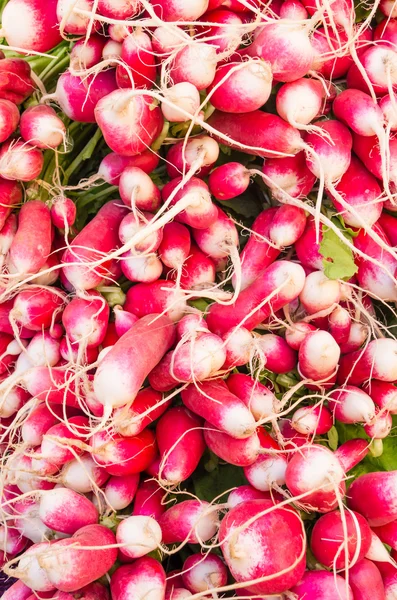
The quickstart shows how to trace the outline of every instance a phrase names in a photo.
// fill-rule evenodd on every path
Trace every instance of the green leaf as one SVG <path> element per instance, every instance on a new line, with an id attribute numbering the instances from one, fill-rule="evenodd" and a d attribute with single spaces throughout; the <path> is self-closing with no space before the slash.
<path id="1" fill-rule="evenodd" d="M 243 471 L 243 469 L 229 464 L 218 464 L 217 467 L 209 472 L 204 469 L 201 473 L 194 477 L 194 493 L 202 500 L 212 502 L 214 498 L 234 487 L 247 484 Z M 220 502 L 224 502 L 227 496 L 226 495 L 220 499 Z"/>
<path id="2" fill-rule="evenodd" d="M 327 433 L 329 447 L 334 451 L 337 449 L 338 445 L 338 432 L 335 426 L 329 430 L 328 435 Z"/>
<path id="3" fill-rule="evenodd" d="M 324 259 L 323 262 L 325 275 L 330 279 L 349 279 L 356 273 L 358 269 L 354 261 L 352 250 L 344 243 L 337 236 L 331 229 L 327 229 L 323 228 L 323 238 L 319 250 Z"/>

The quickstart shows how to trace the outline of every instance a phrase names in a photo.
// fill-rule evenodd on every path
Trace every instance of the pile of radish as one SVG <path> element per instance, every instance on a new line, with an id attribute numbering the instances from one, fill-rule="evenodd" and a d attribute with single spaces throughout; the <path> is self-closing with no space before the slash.
<path id="1" fill-rule="evenodd" d="M 2 45 L 0 52 L 0 548 L 2 600 L 199 600 L 225 598 L 276 600 L 397 600 L 397 364 L 397 4 L 391 0 L 375 0 L 366 4 L 343 0 L 5 0 L 0 3 Z"/>

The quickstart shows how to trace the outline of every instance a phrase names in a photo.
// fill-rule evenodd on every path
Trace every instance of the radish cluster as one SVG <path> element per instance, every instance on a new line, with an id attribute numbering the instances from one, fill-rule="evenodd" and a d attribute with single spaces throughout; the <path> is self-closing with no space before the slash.
<path id="1" fill-rule="evenodd" d="M 393 427 L 397 413 L 397 340 L 395 333 L 397 290 L 397 12 L 392 2 L 377 0 L 365 11 L 347 1 L 257 0 L 7 0 L 2 13 L 3 51 L 0 55 L 0 443 L 1 466 L 0 561 L 4 576 L 3 600 L 73 600 L 183 600 L 220 596 L 289 600 L 397 600 L 397 464 L 393 452 Z"/>

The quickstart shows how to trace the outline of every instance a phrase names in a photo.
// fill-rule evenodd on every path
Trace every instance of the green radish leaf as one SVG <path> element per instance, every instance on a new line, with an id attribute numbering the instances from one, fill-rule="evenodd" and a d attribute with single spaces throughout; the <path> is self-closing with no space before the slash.
<path id="1" fill-rule="evenodd" d="M 330 279 L 349 279 L 356 273 L 358 269 L 354 261 L 352 250 L 338 238 L 338 236 L 330 229 L 323 228 L 323 237 L 320 246 L 320 253 L 323 257 L 324 273 Z"/>
<path id="2" fill-rule="evenodd" d="M 227 464 L 219 464 L 208 473 L 208 459 L 205 464 L 207 468 L 200 469 L 193 475 L 194 493 L 202 500 L 212 502 L 214 498 L 231 489 L 238 486 L 247 484 L 242 468 Z M 219 499 L 220 502 L 225 502 L 227 498 L 227 493 Z"/>

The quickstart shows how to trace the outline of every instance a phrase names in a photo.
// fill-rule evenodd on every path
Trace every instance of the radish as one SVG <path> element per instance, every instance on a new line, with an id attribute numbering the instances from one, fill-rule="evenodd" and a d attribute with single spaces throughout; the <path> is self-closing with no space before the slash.
<path id="1" fill-rule="evenodd" d="M 240 467 L 248 467 L 257 461 L 260 451 L 260 439 L 256 432 L 244 439 L 237 439 L 217 429 L 207 421 L 204 426 L 204 438 L 209 450 L 226 463 Z"/>
<path id="2" fill-rule="evenodd" d="M 119 228 L 119 237 L 122 244 L 127 244 L 134 236 L 137 232 L 145 228 L 149 221 L 153 220 L 153 215 L 148 212 L 144 212 L 140 215 L 136 215 L 132 212 L 124 216 Z M 156 251 L 160 245 L 163 235 L 162 229 L 159 229 L 151 234 L 145 239 L 133 246 L 132 250 L 124 254 L 133 256 L 137 253 L 145 253 L 145 254 Z"/>
<path id="3" fill-rule="evenodd" d="M 397 54 L 393 49 L 378 44 L 375 46 L 371 46 L 360 55 L 360 62 L 368 78 L 368 82 L 364 80 L 363 76 L 355 64 L 350 67 L 347 77 L 347 86 L 364 92 L 379 95 L 383 95 L 392 91 L 392 87 L 396 85 L 397 81 L 396 72 L 397 58 Z"/>
<path id="4" fill-rule="evenodd" d="M 104 136 L 106 142 L 113 151 L 123 156 L 134 156 L 146 150 L 160 134 L 163 124 L 162 114 L 158 107 L 153 108 L 151 97 L 143 95 L 135 95 L 132 90 L 119 89 L 106 94 L 97 102 L 95 109 L 95 118 Z"/>
<path id="5" fill-rule="evenodd" d="M 23 583 L 22 580 L 18 580 L 11 585 L 8 589 L 3 592 L 2 599 L 5 600 L 28 600 L 31 595 L 32 590 Z"/>
<path id="6" fill-rule="evenodd" d="M 102 160 L 99 167 L 98 173 L 107 183 L 118 186 L 120 177 L 124 169 L 128 166 L 133 166 L 138 167 L 148 174 L 150 173 L 158 166 L 160 158 L 154 152 L 147 150 L 135 156 L 122 156 L 112 152 L 105 156 Z"/>
<path id="7" fill-rule="evenodd" d="M 218 132 L 213 136 L 224 144 L 236 149 L 242 149 L 245 153 L 268 158 L 278 157 L 288 154 L 296 155 L 302 148 L 302 141 L 299 131 L 288 124 L 279 117 L 275 115 L 257 110 L 248 113 L 236 114 L 215 111 L 208 121 L 209 125 Z M 272 137 L 268 136 L 269 128 L 273 133 Z"/>
<path id="8" fill-rule="evenodd" d="M 299 349 L 299 361 L 298 365 L 301 375 L 306 378 L 312 379 L 316 381 L 329 378 L 337 367 L 340 356 L 340 348 L 332 336 L 328 332 L 319 330 L 308 334 L 302 342 Z"/>
<path id="9" fill-rule="evenodd" d="M 99 0 L 98 5 L 98 12 L 102 15 L 115 19 L 124 20 L 136 16 L 140 11 L 142 7 L 140 0 Z"/>
<path id="10" fill-rule="evenodd" d="M 200 91 L 206 89 L 213 81 L 216 73 L 217 59 L 216 51 L 215 47 L 206 43 L 196 43 L 185 46 L 175 54 L 169 74 L 174 85 L 177 84 L 187 82 L 195 86 L 196 89 Z"/>
<path id="11" fill-rule="evenodd" d="M 208 381 L 198 385 L 190 384 L 186 389 L 181 392 L 182 400 L 186 407 L 205 419 L 213 425 L 234 438 L 241 439 L 248 437 L 255 431 L 256 425 L 254 418 L 246 406 L 238 397 L 233 395 L 222 381 Z"/>
<path id="12" fill-rule="evenodd" d="M 75 221 L 77 211 L 76 206 L 72 200 L 62 196 L 60 196 L 54 200 L 51 206 L 51 219 L 54 226 L 60 229 L 67 229 L 73 225 Z"/>
<path id="13" fill-rule="evenodd" d="M 167 509 L 160 517 L 159 522 L 163 535 L 163 541 L 166 545 L 178 542 L 184 542 L 196 544 L 208 541 L 216 534 L 219 524 L 217 511 L 207 502 L 196 500 L 186 500 Z"/>
<path id="14" fill-rule="evenodd" d="M 222 337 L 225 343 L 226 356 L 226 360 L 223 365 L 223 369 L 230 369 L 238 366 L 242 366 L 250 362 L 254 352 L 254 339 L 251 332 L 244 328 L 241 328 L 224 333 Z"/>
<path id="15" fill-rule="evenodd" d="M 94 378 L 94 390 L 98 400 L 107 410 L 133 402 L 144 380 L 148 374 L 160 360 L 172 343 L 174 338 L 174 328 L 169 318 L 152 314 L 144 317 L 134 324 L 128 332 L 124 334 L 111 350 L 101 361 Z M 146 351 L 146 361 L 142 360 Z"/>
<path id="16" fill-rule="evenodd" d="M 171 122 L 186 122 L 186 112 L 193 115 L 198 111 L 201 103 L 199 93 L 197 89 L 193 84 L 187 81 L 185 82 L 181 82 L 171 86 L 162 92 L 166 101 L 161 103 L 161 108 L 164 118 Z M 156 39 L 154 36 L 153 40 L 153 46 Z M 155 36 L 158 31 L 159 27 L 154 33 Z M 184 110 L 183 114 L 179 109 Z"/>
<path id="17" fill-rule="evenodd" d="M 271 66 L 274 78 L 278 81 L 288 82 L 297 80 L 307 74 L 311 68 L 314 57 L 314 51 L 306 30 L 303 24 L 283 22 L 276 22 L 264 25 L 250 47 L 248 47 L 248 54 L 269 62 Z"/>
<path id="18" fill-rule="evenodd" d="M 76 591 L 76 593 L 81 595 L 82 600 L 109 600 L 109 594 L 108 589 L 98 582 L 94 582 Z M 63 592 L 58 591 L 56 594 L 56 600 L 74 600 L 73 593 Z"/>
<path id="19" fill-rule="evenodd" d="M 326 407 L 319 405 L 307 406 L 298 408 L 292 417 L 291 424 L 296 431 L 305 435 L 322 435 L 330 431 L 333 425 L 333 421 L 331 413 Z"/>
<path id="20" fill-rule="evenodd" d="M 138 28 L 125 38 L 122 44 L 121 55 L 122 64 L 118 64 L 116 71 L 116 75 L 117 83 L 119 88 L 151 88 L 156 78 L 156 68 L 153 50 L 150 37 L 140 29 Z"/>
<path id="21" fill-rule="evenodd" d="M 332 312 L 329 316 L 328 321 L 329 327 L 329 331 L 339 345 L 347 343 L 349 339 L 352 324 L 352 320 L 350 314 L 347 310 L 342 307 L 338 305 Z"/>
<path id="22" fill-rule="evenodd" d="M 20 353 L 16 362 L 15 369 L 15 373 L 21 375 L 33 367 L 42 366 L 47 366 L 51 367 L 56 365 L 61 358 L 60 351 L 60 344 L 58 340 L 52 338 L 48 332 L 44 332 L 42 333 L 37 333 L 32 339 L 27 347 L 25 352 Z"/>
<path id="23" fill-rule="evenodd" d="M 226 586 L 228 577 L 227 569 L 220 557 L 214 554 L 209 554 L 203 557 L 201 554 L 193 554 L 186 559 L 183 565 L 182 574 L 182 580 L 188 590 L 192 593 L 199 593 L 211 589 L 215 590 L 216 588 Z"/>
<path id="24" fill-rule="evenodd" d="M 30 498 L 25 498 L 24 500 L 16 501 L 13 505 L 12 509 L 15 517 L 14 523 L 16 528 L 20 534 L 27 538 L 35 544 L 39 543 L 49 538 L 51 534 L 51 530 L 45 526 L 39 517 L 38 513 L 39 509 L 39 500 L 34 500 Z"/>
<path id="25" fill-rule="evenodd" d="M 31 67 L 26 61 L 20 58 L 2 58 L 0 62 L 0 73 L 2 73 L 0 88 L 0 95 L 2 99 L 6 99 L 18 105 L 24 102 L 33 92 L 36 86 L 31 76 Z M 17 3 L 15 2 L 9 5 L 16 4 Z"/>
<path id="26" fill-rule="evenodd" d="M 359 385 L 372 378 L 378 379 L 382 381 L 391 382 L 397 380 L 397 362 L 396 358 L 397 350 L 397 345 L 393 339 L 382 338 L 371 341 L 364 350 L 358 350 L 342 356 L 338 372 L 338 381 L 345 383 L 347 382 L 352 385 Z"/>
<path id="27" fill-rule="evenodd" d="M 286 0 L 282 5 L 280 11 L 280 17 L 283 19 L 300 20 L 304 20 L 308 18 L 308 14 L 303 4 L 297 0 Z"/>
<path id="28" fill-rule="evenodd" d="M 379 440 L 387 437 L 392 429 L 393 423 L 391 414 L 387 412 L 381 412 L 379 408 L 375 408 L 375 415 L 371 423 L 367 423 L 364 427 L 365 432 L 370 438 Z"/>
<path id="29" fill-rule="evenodd" d="M 397 521 L 392 521 L 385 525 L 377 527 L 372 527 L 373 531 L 383 543 L 388 545 L 395 550 L 397 543 Z"/>
<path id="30" fill-rule="evenodd" d="M 123 309 L 119 304 L 113 307 L 115 323 L 115 329 L 119 338 L 130 329 L 135 322 L 139 320 L 137 316 Z"/>
<path id="31" fill-rule="evenodd" d="M 371 545 L 371 530 L 366 520 L 357 512 L 345 510 L 343 517 L 339 511 L 330 512 L 321 516 L 314 526 L 312 532 L 310 546 L 313 553 L 316 559 L 327 568 L 333 568 L 337 570 L 351 568 L 365 557 Z"/>
<path id="32" fill-rule="evenodd" d="M 316 330 L 315 326 L 303 321 L 299 321 L 294 323 L 286 330 L 285 337 L 286 341 L 293 350 L 299 350 L 300 347 L 305 338 L 312 332 Z"/>
<path id="33" fill-rule="evenodd" d="M 7 220 L 13 208 L 22 202 L 22 190 L 21 186 L 18 182 L 6 180 L 7 179 L 0 178 L 0 230 L 1 234 L 6 234 L 4 228 Z M 2 254 L 7 254 L 8 248 L 2 244 Z M 12 218 L 9 222 L 9 228 L 12 224 Z"/>
<path id="34" fill-rule="evenodd" d="M 274 594 L 283 592 L 299 581 L 303 574 L 305 567 L 305 537 L 301 520 L 297 512 L 287 507 L 276 508 L 271 500 L 252 500 L 239 504 L 230 510 L 221 522 L 219 536 L 223 555 L 233 577 L 239 583 L 246 582 L 248 591 L 255 595 Z M 261 544 L 255 545 L 255 552 L 251 552 L 257 539 L 261 539 Z"/>
<path id="35" fill-rule="evenodd" d="M 29 400 L 30 394 L 20 386 L 16 386 L 9 391 L 5 393 L 0 395 L 0 418 L 5 418 L 10 417 L 20 410 L 25 403 Z"/>
<path id="36" fill-rule="evenodd" d="M 381 574 L 379 570 L 374 563 L 367 559 L 363 559 L 352 567 L 349 572 L 349 582 L 352 590 L 355 597 L 359 597 L 363 600 L 383 600 L 385 597 L 385 590 Z"/>
<path id="37" fill-rule="evenodd" d="M 139 474 L 130 474 L 122 477 L 112 476 L 107 483 L 104 490 L 107 504 L 115 511 L 125 509 L 133 501 L 139 485 Z"/>
<path id="38" fill-rule="evenodd" d="M 18 567 L 8 569 L 7 564 L 3 568 L 4 572 L 9 575 L 20 579 L 29 587 L 33 590 L 40 592 L 52 591 L 56 588 L 49 579 L 45 570 L 39 563 L 39 558 L 41 558 L 43 554 L 49 550 L 50 544 L 49 542 L 42 542 L 34 545 L 27 549 L 19 558 Z"/>
<path id="39" fill-rule="evenodd" d="M 63 312 L 62 317 L 62 323 L 65 329 L 66 334 L 72 345 L 84 348 L 90 348 L 99 346 L 104 339 L 109 319 L 109 307 L 104 298 L 98 292 L 92 291 L 80 298 L 76 297 L 72 299 Z"/>
<path id="40" fill-rule="evenodd" d="M 272 334 L 266 334 L 256 338 L 256 345 L 258 354 L 264 365 L 267 369 L 276 373 L 286 373 L 294 369 L 297 364 L 297 355 L 295 351 L 291 349 L 287 342 L 280 336 Z"/>
<path id="41" fill-rule="evenodd" d="M 0 144 L 6 140 L 14 133 L 18 126 L 20 119 L 20 115 L 18 109 L 14 103 L 8 100 L 4 99 L 0 99 Z"/>
<path id="42" fill-rule="evenodd" d="M 299 298 L 300 301 L 307 313 L 311 314 L 326 310 L 334 305 L 338 304 L 341 298 L 341 291 L 339 282 L 336 280 L 329 280 L 322 271 L 314 271 L 306 276 L 305 284 Z"/>
<path id="43" fill-rule="evenodd" d="M 162 532 L 160 527 L 156 520 L 149 516 L 142 516 L 134 515 L 122 520 L 117 527 L 116 534 L 117 543 L 121 545 L 123 554 L 130 558 L 137 559 L 157 549 L 161 543 L 162 536 Z"/>
<path id="44" fill-rule="evenodd" d="M 269 492 L 262 492 L 256 489 L 249 485 L 242 485 L 244 486 L 239 486 L 232 491 L 230 493 L 227 500 L 228 507 L 231 509 L 238 505 L 251 500 L 256 500 L 271 499 Z M 273 495 L 276 496 L 276 493 Z"/>
<path id="45" fill-rule="evenodd" d="M 358 477 L 352 484 L 349 489 L 349 506 L 354 510 L 362 514 L 368 521 L 371 526 L 379 527 L 385 525 L 397 519 L 397 513 L 395 505 L 391 500 L 394 496 L 397 475 L 396 471 L 391 471 L 387 472 L 377 472 L 365 474 Z"/>
<path id="46" fill-rule="evenodd" d="M 99 466 L 94 461 L 90 454 L 86 453 L 80 457 L 68 462 L 63 468 L 60 475 L 60 479 L 64 486 L 77 492 L 84 494 L 88 493 L 97 487 L 101 487 L 109 478 L 109 474 L 106 470 Z"/>
<path id="47" fill-rule="evenodd" d="M 25 110 L 21 117 L 20 128 L 20 132 L 23 139 L 39 148 L 45 149 L 58 147 L 62 142 L 66 143 L 66 128 L 61 119 L 57 116 L 55 111 L 51 107 L 43 105 L 36 105 Z"/>
<path id="48" fill-rule="evenodd" d="M 239 16 L 234 12 L 221 8 L 218 10 L 207 12 L 202 16 L 200 20 L 206 23 L 214 23 L 210 25 L 197 26 L 197 30 L 200 38 L 203 38 L 216 47 L 218 53 L 232 54 L 240 45 L 242 40 L 242 35 L 241 26 L 243 22 Z"/>
<path id="49" fill-rule="evenodd" d="M 109 270 L 111 266 L 111 261 L 104 257 L 119 245 L 118 229 L 123 218 L 127 213 L 127 209 L 120 206 L 120 201 L 114 200 L 104 204 L 95 216 L 80 232 L 73 240 L 69 248 L 64 253 L 62 258 L 63 272 L 69 282 L 78 290 L 89 290 L 101 284 L 106 276 L 110 277 Z M 106 236 L 100 239 L 97 234 L 98 230 L 106 231 Z M 99 262 L 98 266 L 90 266 L 90 262 L 94 263 Z"/>
<path id="50" fill-rule="evenodd" d="M 14 301 L 14 305 L 9 315 L 11 324 L 15 320 L 19 324 L 23 325 L 33 331 L 39 331 L 50 327 L 52 323 L 60 320 L 62 311 L 66 302 L 66 298 L 63 292 L 55 288 L 36 286 L 32 285 L 27 288 L 19 292 Z"/>
<path id="51" fill-rule="evenodd" d="M 154 434 L 151 430 L 145 429 L 139 434 L 133 437 L 124 437 L 117 434 L 111 434 L 104 431 L 96 433 L 91 437 L 90 442 L 92 449 L 92 455 L 97 464 L 104 467 L 110 475 L 121 476 L 139 473 L 146 469 L 154 459 L 156 455 L 156 446 Z"/>
<path id="52" fill-rule="evenodd" d="M 37 178 L 40 174 L 42 170 L 44 162 L 43 156 L 40 150 L 29 144 L 18 140 L 9 140 L 3 144 L 0 150 L 0 174 L 3 178 L 14 181 L 18 180 L 27 182 Z"/>
<path id="53" fill-rule="evenodd" d="M 302 151 L 292 157 L 276 158 L 267 158 L 264 163 L 262 170 L 266 177 L 266 183 L 270 188 L 274 197 L 284 203 L 287 196 L 298 197 L 305 197 L 310 193 L 316 180 L 316 176 L 306 167 L 305 155 Z M 290 209 L 294 207 L 289 206 Z"/>
<path id="54" fill-rule="evenodd" d="M 42 492 L 39 508 L 39 516 L 45 525 L 51 529 L 72 535 L 81 528 L 98 522 L 98 512 L 94 505 L 85 497 L 70 489 L 64 488 L 58 488 Z"/>
<path id="55" fill-rule="evenodd" d="M 181 141 L 173 145 L 167 154 L 167 173 L 172 178 L 177 177 L 185 172 L 195 168 L 196 173 L 202 177 L 206 175 L 217 160 L 219 156 L 219 146 L 217 142 L 209 136 L 201 135 L 185 142 Z"/>
<path id="56" fill-rule="evenodd" d="M 158 252 L 162 262 L 168 268 L 176 271 L 177 278 L 181 276 L 184 263 L 190 254 L 191 244 L 191 240 L 189 230 L 182 224 L 175 222 L 169 222 L 164 227 L 162 240 L 158 249 Z"/>
<path id="57" fill-rule="evenodd" d="M 291 592 L 294 593 L 297 600 L 317 600 L 321 598 L 324 600 L 350 600 L 354 600 L 352 589 L 345 579 L 339 575 L 322 570 L 318 571 L 306 571 L 303 576 L 302 580 L 291 588 Z"/>
<path id="58" fill-rule="evenodd" d="M 305 277 L 304 270 L 300 265 L 287 261 L 278 261 L 267 267 L 262 273 L 260 277 L 242 291 L 234 304 L 229 306 L 211 305 L 208 313 L 207 322 L 209 329 L 215 333 L 222 334 L 236 326 L 243 326 L 249 330 L 253 329 L 273 312 L 275 312 L 296 298 L 303 289 Z M 277 297 L 273 298 L 277 289 Z"/>
<path id="59" fill-rule="evenodd" d="M 174 282 L 161 280 L 151 283 L 142 283 L 134 286 L 128 290 L 124 309 L 135 314 L 140 318 L 155 312 L 166 314 L 172 321 L 176 322 L 182 317 L 186 309 L 186 304 L 185 295 L 178 290 Z"/>
<path id="60" fill-rule="evenodd" d="M 392 48 L 395 42 L 396 38 L 396 27 L 397 23 L 396 19 L 384 19 L 378 23 L 374 30 L 373 35 L 374 41 L 381 41 L 385 45 Z"/>
<path id="61" fill-rule="evenodd" d="M 162 415 L 171 404 L 162 400 L 162 394 L 154 390 L 150 386 L 138 392 L 133 404 L 129 409 L 119 408 L 114 411 L 114 424 L 118 432 L 122 435 L 128 437 L 138 435 L 143 429 Z M 150 411 L 145 415 L 146 411 Z"/>
<path id="62" fill-rule="evenodd" d="M 210 193 L 207 184 L 197 177 L 193 177 L 185 183 L 183 177 L 176 177 L 164 185 L 162 192 L 162 198 L 164 203 L 168 203 L 172 205 L 172 209 L 175 213 L 177 220 L 197 229 L 206 228 L 213 224 L 216 220 L 218 215 L 217 207 L 212 202 Z"/>
<path id="63" fill-rule="evenodd" d="M 40 0 L 10 0 L 4 9 L 2 16 L 2 28 L 8 45 L 28 51 L 33 50 L 37 52 L 45 52 L 51 49 L 62 41 L 58 27 L 56 11 L 57 4 L 57 0 L 49 0 L 44 6 Z M 23 13 L 24 19 L 23 27 L 21 27 L 20 18 Z"/>
<path id="64" fill-rule="evenodd" d="M 205 447 L 202 430 L 202 421 L 195 415 L 183 407 L 173 407 L 166 412 L 158 421 L 156 429 L 156 438 L 158 445 L 161 459 L 159 473 L 161 479 L 172 484 L 177 484 L 189 478 L 196 468 L 204 452 Z"/>
<path id="65" fill-rule="evenodd" d="M 259 61 L 250 61 L 243 63 L 230 63 L 221 66 L 217 69 L 214 80 L 208 88 L 208 94 L 211 104 L 217 109 L 229 113 L 246 113 L 260 108 L 266 103 L 270 96 L 272 87 L 272 73 L 268 63 Z"/>
<path id="66" fill-rule="evenodd" d="M 364 390 L 372 399 L 377 406 L 382 409 L 387 409 L 391 414 L 395 414 L 397 410 L 397 388 L 393 384 L 375 379 L 370 379 L 367 383 L 362 386 Z"/>
<path id="67" fill-rule="evenodd" d="M 193 0 L 187 5 L 179 0 L 173 0 L 169 1 L 161 0 L 156 0 L 156 2 L 152 2 L 154 13 L 166 22 L 181 21 L 195 21 L 206 12 L 208 5 L 208 0 Z"/>
<path id="68" fill-rule="evenodd" d="M 150 557 L 143 557 L 131 564 L 122 566 L 116 569 L 111 578 L 110 583 L 111 596 L 113 600 L 129 600 L 133 598 L 141 600 L 149 596 L 155 600 L 159 600 L 164 598 L 166 586 L 166 575 L 162 566 L 158 561 Z"/>
<path id="69" fill-rule="evenodd" d="M 256 420 L 260 420 L 274 414 L 277 410 L 277 400 L 274 394 L 265 386 L 258 381 L 254 380 L 250 376 L 240 373 L 235 373 L 230 375 L 226 381 L 227 386 L 230 392 L 242 400 L 250 410 Z"/>
<path id="70" fill-rule="evenodd" d="M 304 211 L 298 207 L 287 205 L 286 204 L 279 207 L 270 224 L 269 231 L 270 240 L 278 247 L 281 248 L 292 245 L 298 240 L 304 231 L 306 223 L 306 216 Z"/>
<path id="71" fill-rule="evenodd" d="M 120 60 L 122 49 L 122 44 L 118 42 L 113 40 L 109 40 L 104 44 L 102 51 L 102 60 L 107 62 L 115 67 L 117 65 L 117 61 Z"/>
<path id="72" fill-rule="evenodd" d="M 165 506 L 162 502 L 164 492 L 160 486 L 152 479 L 148 479 L 139 484 L 136 494 L 133 509 L 133 515 L 140 515 L 151 516 L 157 520 L 165 510 Z"/>
<path id="73" fill-rule="evenodd" d="M 105 46 L 105 41 L 101 35 L 93 34 L 87 39 L 81 39 L 76 42 L 70 52 L 70 63 L 74 72 L 81 70 L 89 69 L 97 64 L 101 61 L 103 50 Z"/>
<path id="74" fill-rule="evenodd" d="M 47 430 L 58 422 L 61 415 L 61 411 L 59 407 L 51 407 L 51 411 L 45 404 L 40 404 L 32 410 L 24 422 L 21 428 L 21 435 L 24 442 L 32 447 L 41 444 L 43 437 Z"/>
<path id="75" fill-rule="evenodd" d="M 209 177 L 208 184 L 211 193 L 216 199 L 225 201 L 236 197 L 245 192 L 250 183 L 250 175 L 248 170 L 241 164 L 237 162 L 230 162 L 215 168 L 211 173 Z"/>
<path id="76" fill-rule="evenodd" d="M 91 11 L 93 6 L 93 0 L 78 0 L 75 2 L 72 0 L 58 0 L 57 7 L 57 16 L 61 31 L 71 34 L 78 35 L 82 35 L 86 33 L 90 21 L 90 17 L 78 14 L 72 9 L 76 8 L 82 10 Z M 96 26 L 96 22 L 94 20 L 94 27 Z"/>
<path id="77" fill-rule="evenodd" d="M 326 93 L 323 85 L 319 80 L 302 78 L 285 84 L 278 90 L 276 98 L 276 105 L 277 113 L 292 126 L 298 129 L 310 130 L 310 123 L 321 115 L 324 98 Z"/>
<path id="78" fill-rule="evenodd" d="M 285 476 L 287 465 L 287 460 L 282 454 L 275 456 L 269 455 L 265 455 L 259 456 L 255 462 L 244 468 L 244 474 L 250 484 L 255 488 L 261 491 L 270 491 L 274 487 L 276 488 L 285 484 Z"/>
<path id="79" fill-rule="evenodd" d="M 96 119 L 94 111 L 99 101 L 117 88 L 114 68 L 84 78 L 74 75 L 69 70 L 62 73 L 58 79 L 56 89 L 54 95 L 47 95 L 46 99 L 54 99 L 60 106 L 63 112 L 72 120 L 87 123 L 95 123 Z"/>
<path id="80" fill-rule="evenodd" d="M 122 171 L 119 182 L 119 190 L 120 196 L 126 206 L 138 209 L 144 211 L 155 212 L 160 206 L 161 201 L 159 189 L 152 181 L 148 174 L 144 172 L 141 168 L 134 166 L 128 166 Z"/>
<path id="81" fill-rule="evenodd" d="M 326 513 L 331 511 L 336 507 L 338 502 L 336 494 L 344 495 L 345 486 L 343 481 L 344 475 L 344 471 L 340 462 L 331 451 L 324 447 L 317 444 L 313 444 L 309 447 L 301 448 L 299 452 L 294 453 L 288 464 L 286 472 L 286 484 L 291 493 L 295 496 L 302 494 L 305 496 L 299 502 L 311 510 L 316 510 L 317 512 Z"/>
<path id="82" fill-rule="evenodd" d="M 48 428 L 44 434 L 41 445 L 40 454 L 42 458 L 58 468 L 67 462 L 74 459 L 79 455 L 83 453 L 83 448 L 80 447 L 78 442 L 86 440 L 89 430 L 89 422 L 86 417 L 76 416 L 68 419 L 68 423 L 58 423 Z M 72 441 L 76 441 L 75 445 Z"/>
<path id="83" fill-rule="evenodd" d="M 27 543 L 27 539 L 20 534 L 17 529 L 14 528 L 12 523 L 8 523 L 6 527 L 4 526 L 0 526 L 0 547 L 2 552 L 6 555 L 15 555 L 20 553 L 24 550 Z"/>

